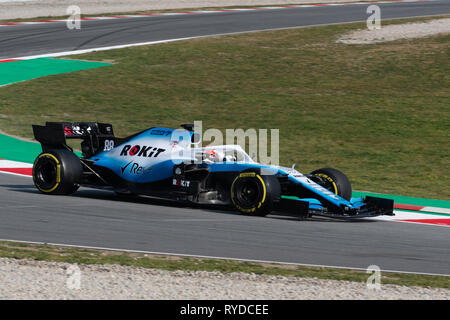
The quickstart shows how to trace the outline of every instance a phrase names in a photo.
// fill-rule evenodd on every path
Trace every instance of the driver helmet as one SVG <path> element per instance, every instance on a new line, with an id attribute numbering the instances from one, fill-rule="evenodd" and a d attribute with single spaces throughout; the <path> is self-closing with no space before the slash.
<path id="1" fill-rule="evenodd" d="M 211 149 L 209 150 L 205 150 L 204 155 L 204 159 L 208 161 L 215 162 L 219 162 L 223 161 L 224 158 L 224 154 L 223 153 L 218 151 L 219 150 Z"/>

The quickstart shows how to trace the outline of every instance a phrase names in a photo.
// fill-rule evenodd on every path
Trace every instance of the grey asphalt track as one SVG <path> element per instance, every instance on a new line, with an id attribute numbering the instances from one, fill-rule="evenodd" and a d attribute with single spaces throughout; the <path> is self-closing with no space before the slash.
<path id="1" fill-rule="evenodd" d="M 385 270 L 446 274 L 450 274 L 449 228 L 396 222 L 368 221 L 347 222 L 322 220 L 310 221 L 299 221 L 293 217 L 278 215 L 270 215 L 264 218 L 242 216 L 230 211 L 187 207 L 163 201 L 144 198 L 119 200 L 112 192 L 87 189 L 81 189 L 72 196 L 49 196 L 38 193 L 30 178 L 0 174 L 0 239 L 6 239 L 157 252 L 285 262 L 293 263 L 363 268 L 374 264 Z"/>
<path id="2" fill-rule="evenodd" d="M 121 249 L 284 262 L 362 268 L 375 264 L 386 270 L 444 274 L 450 274 L 449 228 L 401 223 L 372 221 L 347 222 L 331 221 L 299 221 L 291 217 L 272 215 L 265 218 L 252 218 L 221 210 L 185 207 L 146 198 L 119 200 L 111 192 L 82 189 L 73 196 L 48 196 L 37 193 L 30 178 L 0 174 L 0 238 L 5 239 Z M 0 59 L 149 41 L 238 32 L 365 20 L 367 4 L 342 7 L 326 7 L 260 11 L 241 13 L 223 13 L 82 22 L 82 30 L 74 31 L 67 30 L 64 23 L 0 27 Z M 413 3 L 381 4 L 383 19 L 450 13 L 450 0 Z"/>
<path id="3" fill-rule="evenodd" d="M 276 10 L 266 10 L 243 12 L 232 12 L 170 16 L 90 21 L 82 21 L 81 30 L 68 30 L 64 22 L 43 24 L 0 27 L 0 59 L 28 56 L 126 44 L 220 34 L 261 30 L 358 21 L 365 21 L 369 15 L 365 12 L 369 4 L 282 9 Z M 386 4 L 380 4 L 382 19 L 409 17 L 444 14 L 450 14 L 450 0 L 441 1 L 434 1 Z"/>

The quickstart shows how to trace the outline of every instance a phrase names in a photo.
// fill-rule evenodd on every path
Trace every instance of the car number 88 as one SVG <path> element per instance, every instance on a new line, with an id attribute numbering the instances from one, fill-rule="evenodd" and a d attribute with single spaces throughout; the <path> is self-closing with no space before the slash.
<path id="1" fill-rule="evenodd" d="M 114 140 L 105 140 L 104 147 L 104 151 L 108 151 L 114 148 Z"/>

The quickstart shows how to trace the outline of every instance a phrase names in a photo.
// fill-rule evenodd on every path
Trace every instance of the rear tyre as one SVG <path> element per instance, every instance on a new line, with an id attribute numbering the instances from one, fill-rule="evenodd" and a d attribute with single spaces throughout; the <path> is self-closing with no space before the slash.
<path id="1" fill-rule="evenodd" d="M 278 180 L 273 176 L 269 176 L 261 175 L 255 172 L 242 172 L 234 180 L 231 186 L 230 196 L 233 204 L 237 210 L 246 215 L 261 216 L 265 216 L 271 212 L 275 201 L 279 198 L 280 188 Z"/>
<path id="2" fill-rule="evenodd" d="M 33 179 L 35 185 L 39 191 L 46 194 L 59 195 L 66 195 L 74 193 L 79 188 L 79 184 L 82 174 L 82 167 L 80 159 L 73 153 L 68 150 L 60 149 L 56 149 L 50 151 L 41 153 L 36 159 L 33 166 Z"/>
<path id="3" fill-rule="evenodd" d="M 352 195 L 352 189 L 351 184 L 345 174 L 340 171 L 336 169 L 330 168 L 321 168 L 310 173 L 318 178 L 313 180 L 332 192 L 347 200 L 350 200 Z"/>

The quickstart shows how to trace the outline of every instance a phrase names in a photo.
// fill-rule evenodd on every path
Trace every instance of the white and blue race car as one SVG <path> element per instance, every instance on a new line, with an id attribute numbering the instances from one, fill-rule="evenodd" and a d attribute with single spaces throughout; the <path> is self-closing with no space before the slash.
<path id="1" fill-rule="evenodd" d="M 287 212 L 303 218 L 319 215 L 330 217 L 358 218 L 382 215 L 393 215 L 393 200 L 372 197 L 358 198 L 351 198 L 352 192 L 350 182 L 344 174 L 336 169 L 326 168 L 316 170 L 309 174 L 302 174 L 293 168 L 261 164 L 252 160 L 239 145 L 232 145 L 197 147 L 201 139 L 200 135 L 193 131 L 193 125 L 182 125 L 182 129 L 174 129 L 153 127 L 126 138 L 114 137 L 113 128 L 111 124 L 81 122 L 77 123 L 55 122 L 47 122 L 45 126 L 32 125 L 35 137 L 41 144 L 43 151 L 35 160 L 33 168 L 33 179 L 38 190 L 46 194 L 72 195 L 80 186 L 114 190 L 117 194 L 134 194 L 185 201 L 198 204 L 229 206 L 246 215 L 264 216 L 273 211 Z M 82 157 L 77 156 L 67 144 L 67 139 L 81 139 Z"/>

